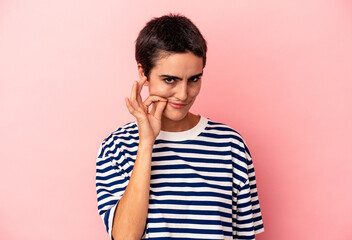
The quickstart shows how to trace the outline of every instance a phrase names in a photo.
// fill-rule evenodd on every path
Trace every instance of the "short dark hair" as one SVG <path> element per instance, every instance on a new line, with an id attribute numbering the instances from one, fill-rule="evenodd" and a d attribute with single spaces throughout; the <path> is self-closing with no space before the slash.
<path id="1" fill-rule="evenodd" d="M 150 72 L 158 60 L 171 54 L 191 52 L 196 55 L 203 58 L 203 68 L 205 67 L 206 61 L 207 44 L 199 30 L 192 21 L 183 15 L 176 13 L 177 14 L 169 13 L 170 14 L 151 19 L 140 32 L 136 40 L 135 49 L 135 56 L 137 63 L 141 64 L 145 75 L 149 79 Z"/>

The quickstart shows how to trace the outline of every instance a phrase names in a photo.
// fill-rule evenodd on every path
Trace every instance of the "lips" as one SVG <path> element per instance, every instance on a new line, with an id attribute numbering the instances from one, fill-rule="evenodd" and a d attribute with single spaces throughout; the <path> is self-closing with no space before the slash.
<path id="1" fill-rule="evenodd" d="M 167 103 L 174 108 L 180 109 L 185 107 L 187 104 L 182 104 L 169 102 Z"/>

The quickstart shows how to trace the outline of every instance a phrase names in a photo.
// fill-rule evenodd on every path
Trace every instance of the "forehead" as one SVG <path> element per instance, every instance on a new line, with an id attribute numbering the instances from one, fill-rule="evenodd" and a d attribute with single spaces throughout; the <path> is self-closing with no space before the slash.
<path id="1" fill-rule="evenodd" d="M 158 60 L 154 68 L 153 67 L 153 72 L 158 73 L 168 74 L 178 76 L 186 75 L 195 74 L 202 72 L 203 66 L 203 61 L 202 57 L 198 57 L 192 53 L 188 52 L 186 53 L 175 53 L 162 58 Z"/>

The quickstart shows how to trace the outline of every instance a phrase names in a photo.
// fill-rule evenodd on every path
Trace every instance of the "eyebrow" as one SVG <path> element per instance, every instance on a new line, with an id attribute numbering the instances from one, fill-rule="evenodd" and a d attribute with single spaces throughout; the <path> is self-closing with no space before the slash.
<path id="1" fill-rule="evenodd" d="M 163 75 L 159 75 L 159 77 L 163 77 L 172 78 L 180 80 L 182 80 L 182 78 L 175 76 L 164 74 Z M 202 73 L 197 74 L 190 77 L 189 79 L 196 78 L 194 77 L 199 77 L 203 75 L 203 71 Z"/>

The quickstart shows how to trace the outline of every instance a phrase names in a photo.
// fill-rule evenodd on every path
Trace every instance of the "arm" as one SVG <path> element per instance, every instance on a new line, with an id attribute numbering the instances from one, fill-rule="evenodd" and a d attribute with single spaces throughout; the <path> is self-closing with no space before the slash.
<path id="1" fill-rule="evenodd" d="M 138 147 L 137 155 L 129 183 L 117 207 L 114 219 L 112 234 L 115 240 L 124 239 L 141 239 L 144 231 L 148 212 L 150 182 L 151 162 L 151 157 L 153 145 L 140 143 Z"/>
<path id="2" fill-rule="evenodd" d="M 258 198 L 257 187 L 254 168 L 253 162 L 248 148 L 245 142 L 242 137 L 242 141 L 240 143 L 241 152 L 236 157 L 236 154 L 233 155 L 234 166 L 235 168 L 234 172 L 237 176 L 235 180 L 236 184 L 233 186 L 238 186 L 234 190 L 234 194 L 236 199 L 234 203 L 234 218 L 233 233 L 234 239 L 255 239 L 255 235 L 260 233 L 264 231 L 264 228 L 261 211 Z"/>
<path id="3" fill-rule="evenodd" d="M 112 231 L 112 235 L 115 240 L 124 239 L 122 240 L 135 239 L 139 239 L 142 237 L 145 227 L 148 212 L 149 198 L 152 153 L 154 142 L 161 129 L 161 119 L 162 113 L 166 105 L 167 100 L 157 96 L 149 96 L 143 103 L 140 95 L 143 85 L 147 79 L 146 76 L 142 81 L 134 83 L 132 90 L 130 99 L 126 98 L 126 105 L 130 113 L 136 117 L 138 125 L 139 143 L 136 159 L 128 185 L 117 207 L 114 217 L 114 221 Z M 154 102 L 151 112 L 148 114 L 148 107 Z"/>

